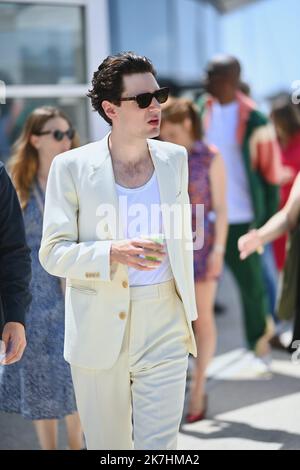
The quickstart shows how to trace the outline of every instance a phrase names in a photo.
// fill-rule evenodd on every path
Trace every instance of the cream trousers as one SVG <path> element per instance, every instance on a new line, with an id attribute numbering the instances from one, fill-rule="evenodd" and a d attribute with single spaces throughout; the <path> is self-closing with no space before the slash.
<path id="1" fill-rule="evenodd" d="M 88 449 L 100 450 L 127 449 L 176 449 L 178 432 L 183 410 L 188 359 L 189 332 L 182 302 L 176 292 L 173 280 L 159 284 L 130 288 L 130 309 L 120 355 L 110 370 L 95 370 L 71 366 L 73 380 L 79 413 L 84 431 Z"/>

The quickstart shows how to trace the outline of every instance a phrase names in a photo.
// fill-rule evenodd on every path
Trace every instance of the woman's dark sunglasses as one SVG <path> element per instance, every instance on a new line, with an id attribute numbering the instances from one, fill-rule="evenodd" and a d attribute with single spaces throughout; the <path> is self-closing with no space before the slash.
<path id="1" fill-rule="evenodd" d="M 58 141 L 62 141 L 64 137 L 65 136 L 67 136 L 71 141 L 74 137 L 75 135 L 75 130 L 71 128 L 68 129 L 68 130 L 64 132 L 59 130 L 49 131 L 45 131 L 37 133 L 37 135 L 43 135 L 52 134 L 55 140 Z"/>
<path id="2" fill-rule="evenodd" d="M 139 107 L 139 108 L 144 109 L 150 106 L 151 103 L 153 98 L 155 97 L 157 101 L 161 104 L 166 102 L 168 98 L 169 94 L 169 89 L 168 87 L 164 87 L 159 89 L 152 93 L 144 93 L 131 97 L 121 98 L 120 101 L 136 101 Z"/>

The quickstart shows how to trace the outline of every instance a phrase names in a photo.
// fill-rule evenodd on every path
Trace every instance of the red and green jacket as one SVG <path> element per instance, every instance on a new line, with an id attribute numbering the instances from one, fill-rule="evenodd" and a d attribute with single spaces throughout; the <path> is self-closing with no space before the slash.
<path id="1" fill-rule="evenodd" d="M 241 92 L 237 92 L 237 100 L 239 104 L 239 124 L 237 130 L 237 139 L 241 148 L 252 200 L 255 218 L 253 222 L 253 227 L 258 227 L 262 225 L 278 210 L 279 202 L 279 184 L 282 169 L 279 146 L 276 137 L 275 131 L 271 123 L 261 112 L 257 110 L 255 103 L 248 97 Z M 201 97 L 198 102 L 204 133 L 208 128 L 214 100 L 212 96 L 206 94 Z"/>

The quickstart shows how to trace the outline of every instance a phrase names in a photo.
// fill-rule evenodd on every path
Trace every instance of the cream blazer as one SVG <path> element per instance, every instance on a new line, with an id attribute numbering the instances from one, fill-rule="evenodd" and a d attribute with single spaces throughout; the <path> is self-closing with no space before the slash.
<path id="1" fill-rule="evenodd" d="M 123 239 L 121 219 L 118 213 L 118 201 L 111 158 L 108 145 L 108 134 L 101 140 L 64 153 L 56 156 L 51 166 L 46 191 L 42 241 L 39 253 L 40 262 L 46 271 L 53 275 L 66 278 L 65 313 L 65 334 L 64 357 L 70 364 L 85 368 L 98 369 L 110 369 L 117 359 L 120 351 L 129 311 L 130 295 L 127 266 L 119 263 L 110 264 L 110 249 L 113 239 Z M 167 248 L 178 294 L 182 301 L 190 333 L 189 352 L 196 357 L 196 345 L 191 322 L 197 318 L 193 273 L 193 252 L 191 248 L 192 237 L 188 190 L 188 172 L 187 153 L 184 147 L 172 144 L 149 139 L 148 146 L 158 180 L 161 202 L 166 207 L 177 206 L 184 207 L 181 230 L 182 236 L 167 239 Z M 116 217 L 110 219 L 103 217 L 103 208 L 115 209 Z M 166 216 L 162 213 L 164 225 Z"/>

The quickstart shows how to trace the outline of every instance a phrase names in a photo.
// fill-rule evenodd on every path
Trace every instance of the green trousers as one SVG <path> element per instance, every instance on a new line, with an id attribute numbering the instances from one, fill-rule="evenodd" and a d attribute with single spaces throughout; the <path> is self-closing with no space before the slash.
<path id="1" fill-rule="evenodd" d="M 260 256 L 256 253 L 250 256 L 244 261 L 240 260 L 237 244 L 239 237 L 248 232 L 249 228 L 249 224 L 231 224 L 229 228 L 225 258 L 226 264 L 232 272 L 237 282 L 241 294 L 244 316 L 244 322 L 247 342 L 250 349 L 254 349 L 257 341 L 265 333 L 266 327 L 266 319 L 268 315 L 268 303 L 263 276 L 262 267 Z"/>

